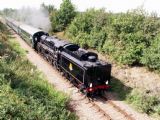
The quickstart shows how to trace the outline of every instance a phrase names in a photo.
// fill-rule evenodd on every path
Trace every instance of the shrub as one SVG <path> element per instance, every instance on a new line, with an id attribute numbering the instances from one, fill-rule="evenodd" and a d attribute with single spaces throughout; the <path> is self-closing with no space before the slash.
<path id="1" fill-rule="evenodd" d="M 156 106 L 155 105 L 155 110 L 158 115 L 160 115 L 160 105 Z"/>
<path id="2" fill-rule="evenodd" d="M 154 96 L 150 96 L 144 93 L 139 91 L 140 90 L 133 90 L 132 93 L 127 96 L 127 101 L 132 104 L 138 109 L 143 112 L 144 112 L 148 114 L 156 113 L 156 111 L 158 114 L 158 109 L 157 107 L 157 112 L 156 110 L 155 108 L 160 105 L 160 99 L 159 101 L 158 97 Z"/>
<path id="3" fill-rule="evenodd" d="M 134 11 L 135 12 L 129 12 L 125 14 L 123 13 L 116 16 L 118 17 L 114 19 L 111 25 L 111 26 L 110 30 L 108 34 L 108 38 L 109 40 L 105 42 L 103 50 L 110 55 L 112 55 L 115 60 L 119 62 L 119 63 L 132 65 L 133 64 L 141 64 L 141 58 L 143 57 L 143 53 L 145 49 L 149 46 L 151 42 L 156 35 L 155 33 L 154 37 L 152 34 L 155 32 L 160 32 L 156 30 L 158 30 L 157 24 L 156 22 L 153 26 L 148 24 L 149 22 L 150 24 L 156 21 L 156 19 L 155 18 L 145 17 L 146 16 L 142 13 L 138 13 Z M 149 30 L 152 29 L 152 31 Z"/>
<path id="4" fill-rule="evenodd" d="M 73 41 L 78 43 L 82 46 L 84 45 L 97 50 L 105 53 L 109 55 L 116 61 L 121 64 L 132 65 L 146 64 L 145 63 L 143 57 L 144 57 L 144 53 L 149 46 L 151 46 L 152 41 L 154 41 L 156 36 L 160 33 L 160 21 L 157 16 L 150 16 L 146 14 L 143 10 L 139 9 L 131 11 L 129 11 L 126 13 L 113 14 L 111 13 L 106 13 L 103 9 L 99 10 L 90 9 L 85 12 L 80 14 L 76 16 L 67 29 L 66 35 L 73 40 Z"/>
<path id="5" fill-rule="evenodd" d="M 154 41 L 153 39 L 151 46 L 145 50 L 142 60 L 142 63 L 149 67 L 151 69 L 157 70 L 160 71 L 160 62 L 159 64 L 160 58 L 160 35 L 158 35 L 155 39 Z"/>
<path id="6" fill-rule="evenodd" d="M 85 43 L 88 46 L 92 48 L 96 48 L 100 50 L 107 36 L 107 33 L 105 27 L 103 27 L 107 22 L 105 14 L 106 15 L 107 15 L 103 9 L 99 10 L 89 9 L 91 10 L 87 10 L 87 12 L 78 14 L 74 19 L 67 29 L 66 35 L 67 34 L 74 42 L 76 41 L 81 45 Z M 79 37 L 84 39 L 79 40 L 78 41 Z M 79 43 L 81 41 L 82 43 Z"/>
<path id="7" fill-rule="evenodd" d="M 77 43 L 83 48 L 87 49 L 89 45 L 88 44 L 90 40 L 90 36 L 88 34 L 84 33 L 78 33 L 80 34 L 76 37 L 75 38 L 73 41 L 73 42 Z"/>

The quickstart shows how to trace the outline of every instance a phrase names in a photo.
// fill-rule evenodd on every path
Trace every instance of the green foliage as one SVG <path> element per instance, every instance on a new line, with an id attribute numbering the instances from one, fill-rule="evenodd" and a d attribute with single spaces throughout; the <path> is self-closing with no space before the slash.
<path id="1" fill-rule="evenodd" d="M 90 36 L 89 36 L 85 33 L 79 33 L 79 34 L 75 39 L 73 42 L 76 41 L 74 42 L 80 45 L 80 46 L 87 49 L 88 47 L 88 41 L 90 40 Z"/>
<path id="2" fill-rule="evenodd" d="M 52 26 L 53 31 L 61 31 L 65 29 L 68 25 L 69 24 L 70 24 L 73 19 L 74 18 L 76 14 L 75 9 L 70 0 L 63 0 L 63 2 L 60 6 L 60 9 L 57 11 L 51 14 L 51 18 Z"/>
<path id="3" fill-rule="evenodd" d="M 54 32 L 62 31 L 61 27 L 62 29 L 62 24 L 60 24 L 59 20 L 58 11 L 53 11 L 55 12 L 52 12 L 50 17 L 52 29 L 53 33 Z"/>
<path id="4" fill-rule="evenodd" d="M 104 45 L 104 51 L 109 54 L 112 55 L 115 60 L 123 64 L 130 64 L 128 65 L 136 64 L 140 64 L 141 62 L 141 58 L 143 57 L 143 53 L 145 49 L 149 46 L 151 42 L 159 31 L 159 21 L 156 20 L 156 18 L 150 17 L 146 18 L 144 14 L 137 13 L 133 12 L 127 12 L 129 13 L 118 15 L 120 16 L 114 19 L 111 28 L 112 26 L 112 31 L 109 31 L 109 40 L 106 40 L 105 44 Z M 109 43 L 110 47 L 108 45 Z"/>
<path id="5" fill-rule="evenodd" d="M 0 81 L 2 82 L 0 86 L 0 97 L 1 95 L 0 104 L 0 119 L 38 119 L 42 120 L 47 119 L 53 119 L 57 120 L 61 119 L 66 120 L 71 119 L 75 119 L 74 115 L 67 110 L 66 111 L 66 106 L 68 99 L 66 96 L 61 93 L 60 93 L 53 89 L 53 87 L 46 82 L 41 74 L 37 71 L 35 67 L 33 66 L 26 60 L 20 59 L 18 58 L 14 60 L 16 61 L 10 61 L 6 63 L 6 61 L 1 60 L 0 63 Z"/>
<path id="6" fill-rule="evenodd" d="M 146 114 L 151 114 L 155 113 L 159 114 L 160 99 L 159 101 L 158 97 L 154 96 L 145 95 L 147 94 L 141 92 L 137 90 L 133 90 L 132 93 L 127 96 L 127 101 L 133 105 L 138 109 L 143 112 L 148 113 Z"/>
<path id="7" fill-rule="evenodd" d="M 92 48 L 98 48 L 96 49 L 101 50 L 101 46 L 102 47 L 105 40 L 107 36 L 107 32 L 105 28 L 103 27 L 107 22 L 106 17 L 107 19 L 107 15 L 103 9 L 99 10 L 98 10 L 90 9 L 92 10 L 87 10 L 87 12 L 83 13 L 81 13 L 75 17 L 75 18 L 72 22 L 70 26 L 69 26 L 67 30 L 67 34 L 73 41 L 74 42 L 78 42 L 83 48 L 83 44 L 85 44 L 85 46 L 88 46 Z M 80 39 L 82 40 L 77 40 Z"/>
<path id="8" fill-rule="evenodd" d="M 145 50 L 143 60 L 142 58 L 142 63 L 149 67 L 150 69 L 154 69 L 160 71 L 160 61 L 159 63 L 160 59 L 160 35 L 159 35 L 154 39 L 156 40 L 152 41 L 152 43 L 150 47 Z"/>
<path id="9" fill-rule="evenodd" d="M 113 77 L 112 76 L 111 83 L 111 90 L 113 93 L 111 94 L 118 93 L 118 97 L 121 99 L 119 100 L 126 101 L 132 105 L 138 110 L 141 112 L 143 112 L 149 114 L 155 114 L 158 118 L 160 115 L 160 97 L 157 95 L 153 95 L 151 96 L 150 94 L 143 90 L 143 92 L 139 89 L 135 89 L 125 86 L 124 83 L 123 83 L 119 80 Z"/>
<path id="10" fill-rule="evenodd" d="M 160 114 L 160 105 L 156 105 L 158 106 L 155 106 L 155 111 L 159 116 Z"/>
<path id="11" fill-rule="evenodd" d="M 12 41 L 5 41 L 0 39 L 0 57 L 1 55 L 0 62 L 0 108 L 0 119 L 6 120 L 11 119 L 21 119 L 28 120 L 28 119 L 32 120 L 36 119 L 41 120 L 46 120 L 44 119 L 51 120 L 72 120 L 77 119 L 74 114 L 67 110 L 67 105 L 69 98 L 65 95 L 62 93 L 58 92 L 54 89 L 52 85 L 50 85 L 44 77 L 29 61 L 24 58 L 24 51 L 17 44 Z"/>
<path id="12" fill-rule="evenodd" d="M 102 9 L 100 10 L 90 9 L 85 12 L 80 14 L 76 16 L 67 29 L 66 33 L 71 40 L 76 43 L 80 44 L 82 47 L 87 46 L 87 48 L 92 48 L 105 53 L 109 55 L 116 61 L 121 64 L 134 65 L 144 64 L 148 66 L 149 66 L 149 60 L 148 62 L 144 59 L 150 59 L 148 58 L 144 58 L 145 53 L 151 45 L 152 41 L 155 41 L 155 39 L 160 32 L 160 22 L 159 18 L 155 15 L 147 15 L 143 10 L 139 9 L 131 11 L 129 11 L 126 13 L 121 13 L 117 14 L 107 13 Z M 159 58 L 156 57 L 157 62 Z"/>

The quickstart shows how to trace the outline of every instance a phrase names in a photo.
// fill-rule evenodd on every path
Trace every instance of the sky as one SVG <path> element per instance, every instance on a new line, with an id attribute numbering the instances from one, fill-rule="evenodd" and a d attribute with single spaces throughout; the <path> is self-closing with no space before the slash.
<path id="1" fill-rule="evenodd" d="M 78 11 L 84 11 L 89 8 L 93 8 L 93 7 L 97 9 L 101 8 L 105 8 L 107 10 L 105 11 L 120 12 L 126 12 L 127 10 L 134 9 L 138 7 L 143 6 L 146 11 L 151 12 L 157 12 L 160 16 L 160 0 L 71 0 L 72 2 L 75 6 Z M 62 0 L 0 0 L 0 9 L 7 8 L 21 8 L 25 6 L 26 8 L 27 6 L 32 7 L 39 8 L 40 4 L 42 4 L 44 2 L 46 4 L 51 4 L 55 6 L 56 8 L 60 8 L 59 7 L 62 2 Z"/>

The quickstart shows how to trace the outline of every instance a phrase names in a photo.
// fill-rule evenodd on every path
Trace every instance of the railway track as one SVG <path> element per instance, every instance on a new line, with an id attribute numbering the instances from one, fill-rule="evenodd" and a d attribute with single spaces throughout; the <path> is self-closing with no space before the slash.
<path id="1" fill-rule="evenodd" d="M 67 80 L 69 79 L 66 79 L 63 75 L 63 77 L 66 81 L 67 82 L 70 84 L 70 88 L 76 89 L 78 92 L 75 92 L 78 94 L 83 98 L 79 100 L 83 101 L 81 100 L 85 100 L 89 101 L 84 104 L 91 104 L 91 107 L 96 109 L 97 113 L 100 113 L 101 114 L 101 118 L 105 120 L 115 120 L 113 119 L 112 119 L 110 115 L 105 111 L 102 109 L 100 109 L 102 108 L 93 101 L 88 98 L 83 94 L 79 91 L 78 86 L 76 86 L 70 83 L 71 82 Z"/>
<path id="2" fill-rule="evenodd" d="M 113 119 L 112 119 L 110 115 L 98 105 L 93 101 L 88 99 L 88 103 L 85 104 L 92 104 L 92 106 L 91 107 L 96 109 L 98 114 L 99 112 L 101 114 L 101 118 L 105 120 L 115 120 Z M 80 93 L 81 96 L 86 97 L 84 95 Z"/>
<path id="3" fill-rule="evenodd" d="M 102 109 L 101 105 L 97 104 L 97 102 L 93 101 L 92 100 L 88 100 L 88 103 L 85 104 L 92 104 L 92 106 L 90 107 L 96 108 L 98 114 L 99 113 L 100 113 L 102 118 L 102 119 L 109 120 L 135 120 L 132 116 L 123 110 L 113 102 L 112 101 L 107 99 L 105 96 L 101 96 L 98 100 L 99 100 L 101 101 L 97 101 L 100 103 L 102 103 L 103 107 Z M 122 117 L 120 117 L 116 119 L 116 116 L 113 117 L 113 115 L 111 115 L 103 108 L 107 108 L 107 104 L 110 104 L 108 105 L 112 106 L 112 108 L 120 114 L 121 114 Z M 85 97 L 84 95 L 80 93 L 81 96 Z"/>
<path id="4" fill-rule="evenodd" d="M 119 112 L 123 115 L 124 115 L 124 117 L 128 120 L 135 120 L 133 117 L 124 110 L 123 110 L 112 101 L 107 99 L 107 97 L 103 96 L 101 96 L 102 100 L 103 98 L 107 104 L 109 104 Z"/>
<path id="5" fill-rule="evenodd" d="M 88 98 L 83 94 L 79 92 L 76 92 L 80 94 L 79 95 L 85 99 L 89 100 L 88 101 L 88 102 L 84 104 L 91 104 L 91 107 L 95 109 L 96 109 L 97 113 L 101 114 L 101 118 L 105 120 L 136 120 L 132 117 L 133 116 L 129 114 L 124 110 L 122 109 L 111 100 L 108 100 L 107 97 L 103 96 L 102 96 L 98 98 L 96 99 L 98 100 L 93 100 L 93 101 Z M 110 105 L 114 110 L 115 111 L 119 113 L 119 115 L 120 113 L 122 117 L 119 117 L 119 119 L 116 119 L 115 115 L 114 118 L 112 114 L 111 116 L 107 111 L 107 109 L 106 111 L 108 105 Z M 77 88 L 75 88 L 75 86 L 68 81 L 65 77 L 64 77 L 66 81 L 70 84 L 70 88 L 71 88 L 79 90 L 77 89 L 79 87 L 77 86 L 76 86 Z M 79 99 L 82 100 L 84 99 Z M 110 109 L 109 107 L 108 109 Z M 100 104 L 102 105 L 99 105 Z M 104 107 L 101 107 L 102 106 Z"/>
<path id="6" fill-rule="evenodd" d="M 81 101 L 85 99 L 85 100 L 89 101 L 84 104 L 91 104 L 91 106 L 94 110 L 95 108 L 97 112 L 96 113 L 100 114 L 102 119 L 107 120 L 135 120 L 132 116 L 123 110 L 113 102 L 111 101 L 113 100 L 108 100 L 107 97 L 103 96 L 101 96 L 98 98 L 97 98 L 96 102 L 94 99 L 93 101 L 88 98 L 83 94 L 79 91 L 78 86 L 74 85 L 66 78 L 53 67 L 53 70 L 54 68 L 57 72 L 57 74 L 61 74 L 64 80 L 70 84 L 70 88 L 74 89 L 75 90 L 80 92 L 75 92 L 80 95 L 83 99 L 78 99 L 80 100 L 78 101 L 82 100 Z M 116 119 L 117 118 L 113 115 L 114 113 L 111 116 L 110 113 L 108 113 L 106 109 L 107 109 L 108 105 L 112 107 L 113 110 L 114 108 L 114 111 L 119 113 L 122 116 Z M 44 57 L 43 59 L 45 59 Z M 108 109 L 110 109 L 109 107 Z M 102 105 L 99 105 L 100 104 Z"/>
<path id="7" fill-rule="evenodd" d="M 84 98 L 85 99 L 79 99 L 81 100 L 85 100 L 89 101 L 84 104 L 91 104 L 91 106 L 94 110 L 95 108 L 97 112 L 96 113 L 101 115 L 102 120 L 136 120 L 130 116 L 132 115 L 130 115 L 123 110 L 118 106 L 112 102 L 113 101 L 107 99 L 105 96 L 100 96 L 102 97 L 98 98 L 98 103 L 102 103 L 102 105 L 107 107 L 106 104 L 108 104 L 112 106 L 115 110 L 115 111 L 119 112 L 122 116 L 124 116 L 125 119 L 121 118 L 123 119 L 114 119 L 116 118 L 112 116 L 114 115 L 110 115 L 106 110 L 107 109 L 102 108 L 101 105 L 97 104 L 97 102 L 90 100 L 83 94 L 79 91 L 80 92 L 77 92 L 80 96 Z M 74 89 L 78 91 L 78 86 L 72 84 L 69 80 L 64 77 L 66 76 L 62 76 L 62 75 L 58 70 L 57 72 L 56 68 L 52 67 L 56 72 L 57 74 L 61 74 L 62 77 L 66 82 L 70 84 L 70 87 L 68 87 Z M 40 56 L 46 61 L 46 60 L 41 54 Z M 49 66 L 52 66 L 49 62 L 47 62 L 51 65 Z"/>

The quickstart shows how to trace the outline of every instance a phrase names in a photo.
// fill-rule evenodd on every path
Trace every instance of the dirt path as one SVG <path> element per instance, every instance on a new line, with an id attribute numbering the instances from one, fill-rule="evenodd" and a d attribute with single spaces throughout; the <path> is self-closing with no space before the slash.
<path id="1" fill-rule="evenodd" d="M 84 97 L 80 95 L 80 94 L 77 89 L 73 88 L 57 71 L 53 69 L 51 65 L 50 65 L 39 55 L 24 42 L 18 35 L 13 35 L 15 36 L 17 41 L 19 42 L 21 47 L 28 51 L 27 56 L 27 57 L 31 63 L 32 63 L 41 71 L 42 71 L 50 83 L 54 85 L 57 90 L 62 91 L 70 95 L 71 99 L 70 105 L 74 108 L 73 109 L 76 113 L 80 120 L 103 120 L 107 119 L 105 118 L 95 109 L 94 108 L 91 104 L 86 104 L 88 103 L 87 99 L 84 99 Z M 142 114 L 138 113 L 125 104 L 121 101 L 115 100 L 112 101 L 116 103 L 116 104 L 133 116 L 136 120 L 152 120 L 146 114 Z M 110 111 L 113 113 L 113 120 L 122 120 L 124 119 L 117 116 L 114 116 L 114 111 Z M 107 109 L 106 107 L 105 109 Z"/>

